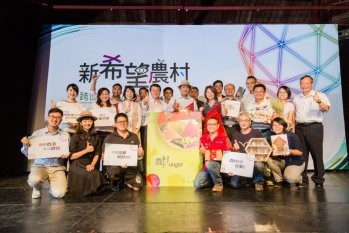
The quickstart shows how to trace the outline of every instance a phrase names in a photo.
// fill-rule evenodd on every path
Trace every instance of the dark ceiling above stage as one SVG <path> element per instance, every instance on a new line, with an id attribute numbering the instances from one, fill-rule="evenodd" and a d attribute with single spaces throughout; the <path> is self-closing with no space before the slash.
<path id="1" fill-rule="evenodd" d="M 46 21 L 56 23 L 105 23 L 128 24 L 242 24 L 263 23 L 267 24 L 290 23 L 336 23 L 345 28 L 349 27 L 349 0 L 291 0 L 287 1 L 281 0 L 161 0 L 65 0 L 27 0 L 34 4 L 42 5 L 46 10 Z"/>

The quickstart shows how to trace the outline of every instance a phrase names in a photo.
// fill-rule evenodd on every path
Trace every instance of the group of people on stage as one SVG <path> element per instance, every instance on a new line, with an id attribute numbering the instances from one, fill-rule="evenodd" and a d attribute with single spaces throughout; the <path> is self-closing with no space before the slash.
<path id="1" fill-rule="evenodd" d="M 291 103 L 291 89 L 286 86 L 280 86 L 277 92 L 277 98 L 271 99 L 264 84 L 258 82 L 254 76 L 247 76 L 246 81 L 247 94 L 235 93 L 235 85 L 230 83 L 224 84 L 218 79 L 211 85 L 206 86 L 204 93 L 205 101 L 199 100 L 199 89 L 190 85 L 187 80 L 182 80 L 178 87 L 180 96 L 173 96 L 173 88 L 165 87 L 161 98 L 161 85 L 154 83 L 148 88 L 139 88 L 138 96 L 133 86 L 122 87 L 119 83 L 113 85 L 111 93 L 105 86 L 96 91 L 97 75 L 93 75 L 91 83 L 91 91 L 96 93 L 96 102 L 92 104 L 90 111 L 86 111 L 84 106 L 76 100 L 79 90 L 77 84 L 68 84 L 67 89 L 67 100 L 52 102 L 47 117 L 47 126 L 34 132 L 31 136 L 45 136 L 60 137 L 64 135 L 69 137 L 69 153 L 58 158 L 35 158 L 27 182 L 33 188 L 32 199 L 41 197 L 42 184 L 45 180 L 49 181 L 51 195 L 56 198 L 62 197 L 68 192 L 73 195 L 89 195 L 101 192 L 110 182 L 112 191 L 117 191 L 125 186 L 137 192 L 144 186 L 146 170 L 145 160 L 146 156 L 148 112 L 162 112 L 201 111 L 203 118 L 203 128 L 200 140 L 200 152 L 203 156 L 204 165 L 197 175 L 194 182 L 195 188 L 212 187 L 212 191 L 222 191 L 225 184 L 233 188 L 239 188 L 254 184 L 256 190 L 262 190 L 265 184 L 280 187 L 285 183 L 294 183 L 300 187 L 308 184 L 307 167 L 310 152 L 314 162 L 314 173 L 311 178 L 318 188 L 323 187 L 325 172 L 323 158 L 323 127 L 322 122 L 325 112 L 329 111 L 330 103 L 326 95 L 313 90 L 314 79 L 308 75 L 299 78 L 301 93 L 297 94 Z M 252 180 L 232 173 L 224 174 L 220 173 L 221 156 L 224 151 L 234 151 L 246 153 L 246 147 L 251 138 L 266 138 L 271 144 L 271 135 L 286 134 L 289 146 L 288 154 L 269 157 L 267 161 L 255 161 Z M 116 144 L 137 145 L 138 166 L 102 166 L 106 144 Z M 95 127 L 96 118 L 91 111 L 97 108 L 108 108 L 115 113 L 114 124 L 109 126 Z M 73 106 L 82 110 L 75 122 L 62 123 L 64 106 Z M 26 136 L 21 141 L 23 145 L 21 152 L 27 156 L 30 139 Z M 66 174 L 67 159 L 69 166 L 68 176 Z"/>

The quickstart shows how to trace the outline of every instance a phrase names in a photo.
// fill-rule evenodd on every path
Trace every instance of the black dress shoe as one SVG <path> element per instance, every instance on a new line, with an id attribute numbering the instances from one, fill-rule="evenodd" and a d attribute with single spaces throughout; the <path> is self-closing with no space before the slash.
<path id="1" fill-rule="evenodd" d="M 316 186 L 314 187 L 319 188 L 323 188 L 323 184 L 319 183 L 318 183 L 314 185 Z"/>
<path id="2" fill-rule="evenodd" d="M 115 180 L 112 182 L 112 186 L 111 190 L 114 192 L 118 192 L 119 191 L 123 188 L 123 182 L 120 178 L 119 180 Z"/>
<path id="3" fill-rule="evenodd" d="M 304 188 L 308 186 L 308 184 L 306 183 L 295 183 L 296 187 L 300 188 Z"/>

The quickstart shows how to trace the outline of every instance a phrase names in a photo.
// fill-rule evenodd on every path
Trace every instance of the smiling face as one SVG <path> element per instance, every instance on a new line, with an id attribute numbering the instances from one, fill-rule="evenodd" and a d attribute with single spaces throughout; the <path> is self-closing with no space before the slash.
<path id="1" fill-rule="evenodd" d="M 161 92 L 159 87 L 154 86 L 150 88 L 152 89 L 150 90 L 152 98 L 155 100 L 158 100 L 160 98 L 160 94 Z"/>
<path id="2" fill-rule="evenodd" d="M 254 87 L 256 83 L 256 80 L 253 78 L 248 78 L 246 81 L 246 85 L 247 91 L 248 89 L 251 93 L 252 92 Z"/>
<path id="3" fill-rule="evenodd" d="M 132 101 L 130 100 L 134 100 L 133 99 L 135 95 L 135 94 L 131 89 L 127 88 L 125 92 L 125 95 L 126 99 Z"/>
<path id="4" fill-rule="evenodd" d="M 99 97 L 101 99 L 102 103 L 105 103 L 109 101 L 110 99 L 110 95 L 109 91 L 105 90 L 103 90 L 103 91 Z"/>
<path id="5" fill-rule="evenodd" d="M 122 92 L 122 88 L 119 87 L 121 86 L 115 85 L 114 85 L 112 89 L 112 93 L 113 97 L 121 98 L 120 97 Z"/>
<path id="6" fill-rule="evenodd" d="M 277 95 L 280 100 L 287 100 L 288 99 L 288 95 L 287 91 L 283 88 L 280 88 L 278 92 L 278 95 Z"/>
<path id="7" fill-rule="evenodd" d="M 186 85 L 183 85 L 179 87 L 181 96 L 186 97 L 189 95 L 190 90 L 190 86 Z"/>
<path id="8" fill-rule="evenodd" d="M 213 89 L 208 88 L 206 91 L 205 96 L 209 102 L 209 100 L 213 100 L 215 97 L 215 93 L 211 90 Z"/>
<path id="9" fill-rule="evenodd" d="M 140 99 L 142 100 L 148 95 L 148 91 L 144 89 L 141 89 L 139 92 Z"/>
<path id="10" fill-rule="evenodd" d="M 238 118 L 238 122 L 241 130 L 245 130 L 251 127 L 251 121 L 250 117 L 244 114 L 245 115 L 240 115 Z"/>
<path id="11" fill-rule="evenodd" d="M 207 125 L 207 130 L 209 133 L 213 133 L 218 132 L 219 124 L 218 120 L 213 118 L 209 119 L 207 121 L 206 127 Z"/>
<path id="12" fill-rule="evenodd" d="M 115 122 L 116 128 L 118 132 L 122 132 L 122 133 L 127 131 L 128 125 L 128 119 L 122 116 L 119 116 L 116 120 Z"/>
<path id="13" fill-rule="evenodd" d="M 53 112 L 49 114 L 47 118 L 48 126 L 48 127 L 57 128 L 58 128 L 58 127 L 62 120 L 63 116 L 63 115 L 58 112 Z"/>
<path id="14" fill-rule="evenodd" d="M 274 132 L 277 134 L 283 134 L 284 130 L 284 126 L 281 124 L 275 121 L 273 121 L 272 126 L 273 133 Z"/>
<path id="15" fill-rule="evenodd" d="M 78 93 L 71 87 L 69 87 L 67 91 L 68 99 L 68 100 L 75 101 Z"/>
<path id="16" fill-rule="evenodd" d="M 166 90 L 164 93 L 164 98 L 167 102 L 168 101 L 172 98 L 173 94 L 174 93 L 170 90 Z"/>
<path id="17" fill-rule="evenodd" d="M 265 94 L 265 90 L 261 87 L 256 87 L 253 92 L 254 94 L 254 95 L 256 102 L 264 100 Z"/>
<path id="18" fill-rule="evenodd" d="M 303 93 L 305 94 L 309 94 L 313 88 L 313 82 L 311 78 L 310 77 L 307 77 L 303 78 L 300 82 L 300 87 Z"/>
<path id="19" fill-rule="evenodd" d="M 80 123 L 84 131 L 88 132 L 91 128 L 92 128 L 93 124 L 94 121 L 90 118 L 86 118 L 82 119 Z"/>
<path id="20" fill-rule="evenodd" d="M 227 97 L 234 97 L 235 92 L 235 88 L 234 85 L 230 84 L 227 84 L 224 89 L 224 91 Z"/>
<path id="21" fill-rule="evenodd" d="M 222 83 L 218 82 L 214 85 L 214 87 L 219 95 L 220 93 L 221 95 L 223 88 L 223 87 Z"/>
<path id="22" fill-rule="evenodd" d="M 198 97 L 198 90 L 196 88 L 192 88 L 190 91 L 190 96 L 195 99 L 199 98 Z"/>

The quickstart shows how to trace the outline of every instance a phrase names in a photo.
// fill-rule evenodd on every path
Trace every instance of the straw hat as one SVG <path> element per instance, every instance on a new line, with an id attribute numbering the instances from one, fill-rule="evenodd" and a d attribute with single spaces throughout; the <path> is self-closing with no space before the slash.
<path id="1" fill-rule="evenodd" d="M 184 79 L 184 81 L 183 79 L 178 87 L 179 88 L 182 86 L 187 86 L 191 87 L 190 82 L 189 84 L 188 80 Z"/>
<path id="2" fill-rule="evenodd" d="M 81 122 L 82 120 L 87 118 L 92 120 L 94 121 L 98 119 L 94 116 L 92 114 L 90 111 L 83 111 L 79 114 L 81 115 L 76 119 L 76 121 Z"/>

